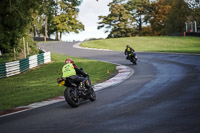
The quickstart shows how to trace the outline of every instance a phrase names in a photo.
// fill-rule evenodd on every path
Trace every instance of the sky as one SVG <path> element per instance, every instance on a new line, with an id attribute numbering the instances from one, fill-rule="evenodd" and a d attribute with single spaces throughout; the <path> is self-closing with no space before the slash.
<path id="1" fill-rule="evenodd" d="M 85 30 L 78 33 L 79 34 L 72 33 L 68 34 L 64 34 L 62 37 L 62 41 L 69 41 L 69 42 L 74 40 L 77 41 L 83 41 L 90 38 L 106 38 L 108 34 L 109 33 L 105 33 L 105 29 L 101 29 L 99 30 L 97 29 L 99 20 L 98 21 L 98 16 L 107 16 L 109 13 L 109 8 L 107 5 L 113 0 L 83 0 L 82 4 L 79 7 L 80 12 L 79 10 L 78 20 L 83 23 L 84 27 L 85 25 Z"/>

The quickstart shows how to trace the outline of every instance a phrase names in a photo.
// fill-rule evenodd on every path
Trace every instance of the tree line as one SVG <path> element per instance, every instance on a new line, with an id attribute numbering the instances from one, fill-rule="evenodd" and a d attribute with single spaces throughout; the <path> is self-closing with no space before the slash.
<path id="1" fill-rule="evenodd" d="M 185 23 L 188 22 L 196 21 L 198 26 L 200 23 L 200 0 L 114 0 L 108 4 L 110 13 L 106 16 L 99 16 L 99 20 L 100 20 L 99 24 L 98 29 L 105 28 L 105 33 L 109 32 L 108 38 L 129 37 L 139 35 L 158 36 L 169 35 L 173 33 L 179 33 L 185 31 Z"/>
<path id="2" fill-rule="evenodd" d="M 31 39 L 31 38 L 36 36 L 36 34 L 44 36 L 46 38 L 52 34 L 56 33 L 56 40 L 62 39 L 62 33 L 68 33 L 72 32 L 77 33 L 80 31 L 84 30 L 84 25 L 78 21 L 77 16 L 79 11 L 78 6 L 81 4 L 82 0 L 1 0 L 0 9 L 0 48 L 1 52 L 5 53 L 9 53 L 13 51 L 13 47 L 19 51 L 21 50 L 23 37 Z"/>
<path id="3" fill-rule="evenodd" d="M 34 49 L 33 41 L 31 41 L 33 36 L 40 35 L 44 36 L 46 38 L 51 36 L 49 35 L 55 34 L 56 38 L 54 39 L 58 40 L 62 38 L 63 33 L 69 33 L 71 32 L 78 33 L 83 30 L 84 30 L 84 26 L 77 18 L 79 10 L 78 7 L 82 2 L 82 0 L 0 0 L 0 48 L 1 52 L 6 53 L 12 53 L 15 48 L 19 53 L 23 47 L 23 37 L 29 41 L 29 46 Z M 99 24 L 98 29 L 104 28 L 107 30 L 104 32 L 109 32 L 108 38 L 123 37 L 127 37 L 139 35 L 168 35 L 172 33 L 179 32 L 183 32 L 185 29 L 185 22 L 196 21 L 199 26 L 200 24 L 200 0 L 114 0 L 108 4 L 110 13 L 106 16 L 99 16 Z"/>

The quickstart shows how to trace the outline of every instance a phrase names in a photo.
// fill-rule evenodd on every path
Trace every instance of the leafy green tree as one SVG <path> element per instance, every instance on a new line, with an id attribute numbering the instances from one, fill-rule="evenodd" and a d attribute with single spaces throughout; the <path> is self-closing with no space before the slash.
<path id="1" fill-rule="evenodd" d="M 42 0 L 40 5 L 39 6 L 38 10 L 36 11 L 37 13 L 34 19 L 35 20 L 32 26 L 37 26 L 36 29 L 38 29 L 39 33 L 40 36 L 41 32 L 46 38 L 51 35 L 53 31 L 51 30 L 52 28 L 53 27 L 49 24 L 51 23 L 54 16 L 54 13 L 56 9 L 56 1 L 54 0 Z"/>
<path id="2" fill-rule="evenodd" d="M 199 24 L 200 26 L 200 0 L 186 0 L 186 1 L 188 4 L 191 10 L 191 15 L 188 20 L 189 21 L 191 22 L 196 21 L 198 26 Z"/>
<path id="3" fill-rule="evenodd" d="M 75 0 L 77 1 L 67 0 L 66 0 L 57 1 L 57 3 L 58 9 L 61 11 L 55 11 L 58 12 L 54 18 L 53 17 L 52 25 L 54 25 L 55 31 L 61 32 L 60 33 L 60 39 L 62 38 L 62 34 L 65 32 L 66 33 L 75 32 L 73 33 L 78 33 L 83 30 L 84 30 L 84 25 L 80 22 L 77 19 L 78 12 L 79 10 L 75 7 L 79 5 L 80 5 L 81 1 Z"/>
<path id="4" fill-rule="evenodd" d="M 84 28 L 83 24 L 77 20 L 77 16 L 78 12 L 77 6 L 81 5 L 82 0 L 2 0 L 0 6 L 0 43 L 0 50 L 4 53 L 8 53 L 12 51 L 20 45 L 22 38 L 28 35 L 30 30 L 34 37 L 36 32 L 40 34 L 42 33 L 46 37 L 50 35 L 55 32 L 61 32 L 60 36 L 64 32 L 73 32 L 77 33 Z"/>
<path id="5" fill-rule="evenodd" d="M 32 18 L 30 17 L 33 13 L 33 9 L 36 9 L 40 2 L 40 0 L 33 0 L 35 1 L 29 0 L 31 1 L 23 0 L 3 0 L 5 1 L 1 1 L 0 8 L 0 48 L 3 52 L 4 53 L 8 53 L 19 45 L 19 42 L 22 37 L 26 35 L 26 29 L 32 20 Z"/>
<path id="6" fill-rule="evenodd" d="M 114 1 L 109 4 L 110 8 L 109 7 L 110 14 L 107 15 L 109 16 L 99 16 L 99 20 L 101 20 L 102 21 L 97 24 L 99 24 L 98 29 L 105 27 L 106 31 L 104 32 L 110 32 L 110 35 L 109 33 L 108 38 L 119 37 L 128 37 L 133 36 L 134 31 L 134 27 L 133 22 L 135 21 L 132 17 L 128 10 L 124 7 L 124 5 L 119 2 L 123 2 L 119 0 L 112 0 Z"/>
<path id="7" fill-rule="evenodd" d="M 192 13 L 192 17 L 193 19 L 192 20 L 197 22 L 197 26 L 198 24 L 200 27 L 200 7 L 196 7 L 198 8 L 194 8 Z"/>
<path id="8" fill-rule="evenodd" d="M 42 33 L 43 27 L 43 19 L 42 14 L 41 16 L 37 10 L 36 9 L 35 13 L 32 14 L 32 18 L 33 20 L 30 25 L 30 32 L 32 33 L 33 37 L 36 37 L 36 34 L 40 34 L 39 35 Z"/>
<path id="9" fill-rule="evenodd" d="M 148 15 L 150 4 L 149 0 L 128 0 L 127 4 L 125 6 L 127 10 L 131 13 L 132 17 L 136 20 L 137 30 L 140 32 L 142 29 L 143 24 L 148 22 L 149 19 L 147 13 Z"/>
<path id="10" fill-rule="evenodd" d="M 190 8 L 194 9 L 195 8 L 200 8 L 200 0 L 185 0 L 188 4 Z"/>
<path id="11" fill-rule="evenodd" d="M 174 33 L 184 32 L 185 30 L 185 22 L 187 22 L 188 18 L 188 17 L 190 14 L 190 10 L 188 4 L 183 0 L 165 0 L 165 3 L 170 6 L 171 6 L 171 9 L 168 15 L 167 16 L 165 24 L 165 31 L 167 35 Z"/>

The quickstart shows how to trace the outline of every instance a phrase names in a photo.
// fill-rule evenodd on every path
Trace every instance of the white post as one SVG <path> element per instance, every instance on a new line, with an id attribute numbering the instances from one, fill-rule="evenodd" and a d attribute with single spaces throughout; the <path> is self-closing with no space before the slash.
<path id="1" fill-rule="evenodd" d="M 29 50 L 28 41 L 27 44 L 27 55 L 29 55 Z"/>
<path id="2" fill-rule="evenodd" d="M 26 58 L 26 53 L 25 40 L 23 36 L 23 38 L 24 50 L 24 58 Z"/>
<path id="3" fill-rule="evenodd" d="M 187 22 L 185 22 L 186 26 L 186 32 L 188 32 Z"/>
<path id="4" fill-rule="evenodd" d="M 194 32 L 193 27 L 193 22 L 190 22 L 191 26 L 190 32 Z"/>
<path id="5" fill-rule="evenodd" d="M 14 47 L 14 60 L 16 60 L 16 51 Z"/>
<path id="6" fill-rule="evenodd" d="M 197 25 L 196 21 L 194 21 L 195 27 L 195 32 L 197 32 Z"/>

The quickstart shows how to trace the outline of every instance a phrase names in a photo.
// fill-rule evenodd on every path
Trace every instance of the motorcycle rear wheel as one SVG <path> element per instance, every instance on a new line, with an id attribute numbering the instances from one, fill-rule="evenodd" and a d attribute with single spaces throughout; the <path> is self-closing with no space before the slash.
<path id="1" fill-rule="evenodd" d="M 68 104 L 72 107 L 78 107 L 79 105 L 80 100 L 78 96 L 77 94 L 76 96 L 74 89 L 70 87 L 69 87 L 65 89 L 64 94 L 65 99 Z"/>
<path id="2" fill-rule="evenodd" d="M 136 59 L 135 58 L 134 63 L 136 66 L 137 64 Z"/>
<path id="3" fill-rule="evenodd" d="M 95 101 L 96 99 L 96 94 L 93 88 L 91 88 L 90 91 L 90 99 L 89 97 L 90 101 Z"/>
<path id="4" fill-rule="evenodd" d="M 130 61 L 135 65 L 137 65 L 136 59 L 133 57 L 132 56 Z"/>

